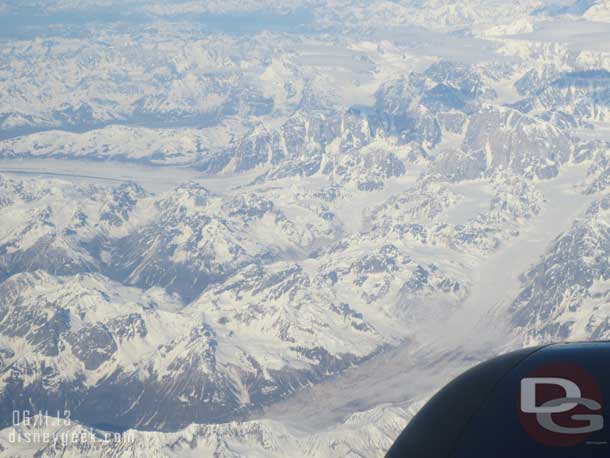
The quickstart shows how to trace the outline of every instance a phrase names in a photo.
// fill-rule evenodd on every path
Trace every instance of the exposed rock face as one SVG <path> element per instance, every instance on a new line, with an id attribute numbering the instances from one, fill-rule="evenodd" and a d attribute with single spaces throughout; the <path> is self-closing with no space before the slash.
<path id="1" fill-rule="evenodd" d="M 438 171 L 452 180 L 474 179 L 490 175 L 498 171 L 507 171 L 521 176 L 545 179 L 554 177 L 558 174 L 560 167 L 570 159 L 574 146 L 569 136 L 553 125 L 511 109 L 488 106 L 470 117 L 469 125 L 461 149 L 446 153 L 439 162 Z"/>
<path id="2" fill-rule="evenodd" d="M 607 283 L 610 278 L 610 268 L 607 255 L 610 249 L 609 213 L 610 207 L 610 200 L 607 196 L 592 205 L 583 219 L 574 223 L 571 229 L 555 241 L 540 262 L 524 275 L 524 288 L 516 299 L 512 306 L 514 325 L 524 333 L 529 342 L 544 342 L 554 340 L 585 340 L 606 338 L 609 331 L 604 301 L 607 294 Z"/>
<path id="3" fill-rule="evenodd" d="M 607 121 L 610 111 L 610 72 L 604 69 L 596 69 L 573 72 L 569 72 L 558 75 L 527 98 L 514 105 L 517 109 L 529 113 L 534 112 L 562 127 L 569 127 L 586 126 L 595 121 Z"/>

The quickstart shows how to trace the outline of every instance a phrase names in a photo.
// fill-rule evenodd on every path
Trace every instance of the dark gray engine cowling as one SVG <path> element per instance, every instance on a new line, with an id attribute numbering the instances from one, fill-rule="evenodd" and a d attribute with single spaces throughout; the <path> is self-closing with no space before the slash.
<path id="1" fill-rule="evenodd" d="M 557 344 L 521 350 L 503 355 L 483 363 L 463 373 L 434 396 L 411 421 L 388 452 L 385 458 L 471 458 L 484 457 L 505 458 L 526 457 L 581 458 L 610 456 L 610 342 Z"/>

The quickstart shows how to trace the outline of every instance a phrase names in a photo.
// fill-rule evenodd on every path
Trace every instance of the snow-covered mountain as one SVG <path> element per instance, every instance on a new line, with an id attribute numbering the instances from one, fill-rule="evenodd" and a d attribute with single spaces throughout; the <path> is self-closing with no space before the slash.
<path id="1" fill-rule="evenodd" d="M 332 458 L 382 455 L 391 445 L 393 441 L 419 407 L 419 402 L 405 408 L 382 406 L 372 410 L 353 414 L 332 431 L 323 431 L 304 435 L 296 433 L 280 423 L 269 420 L 256 420 L 245 422 L 234 422 L 217 425 L 194 425 L 173 433 L 147 432 L 128 430 L 120 436 L 87 428 L 77 423 L 60 421 L 52 417 L 33 417 L 29 425 L 21 424 L 13 428 L 3 430 L 0 434 L 0 445 L 8 457 L 28 449 L 36 442 L 45 442 L 36 455 L 42 457 L 53 457 L 59 452 L 66 457 L 126 457 L 130 458 L 157 457 L 167 458 L 188 456 L 209 457 L 223 456 L 228 458 L 316 457 Z M 71 442 L 72 435 L 86 439 Z M 46 442 L 40 439 L 47 436 Z M 60 445 L 64 440 L 67 445 Z"/>
<path id="2" fill-rule="evenodd" d="M 0 3 L 0 255 L 0 456 L 319 457 L 381 457 L 421 403 L 448 379 L 479 360 L 513 348 L 559 340 L 606 339 L 609 333 L 608 288 L 610 149 L 610 35 L 606 0 L 333 1 L 161 2 L 10 0 Z M 48 441 L 60 433 L 84 438 L 74 441 Z M 108 431 L 123 431 L 123 439 L 103 440 Z M 36 415 L 37 425 L 23 420 L 24 411 Z"/>
<path id="3" fill-rule="evenodd" d="M 524 276 L 524 287 L 511 306 L 516 333 L 525 334 L 526 344 L 556 340 L 600 340 L 607 339 L 610 331 L 606 300 L 607 294 L 608 270 L 606 253 L 610 241 L 608 211 L 610 207 L 610 199 L 607 195 L 593 203 L 581 219 L 577 220 L 570 229 L 553 242 L 538 264 L 532 267 Z"/>

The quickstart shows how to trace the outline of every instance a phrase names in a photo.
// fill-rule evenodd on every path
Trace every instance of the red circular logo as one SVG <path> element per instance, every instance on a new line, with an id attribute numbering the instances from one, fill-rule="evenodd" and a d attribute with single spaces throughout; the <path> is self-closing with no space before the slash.
<path id="1" fill-rule="evenodd" d="M 604 420 L 602 413 L 602 394 L 596 379 L 588 372 L 577 365 L 566 363 L 556 363 L 540 367 L 521 380 L 520 393 L 518 399 L 518 417 L 523 427 L 530 437 L 544 445 L 567 447 L 578 445 L 584 441 L 593 433 L 603 428 Z"/>

